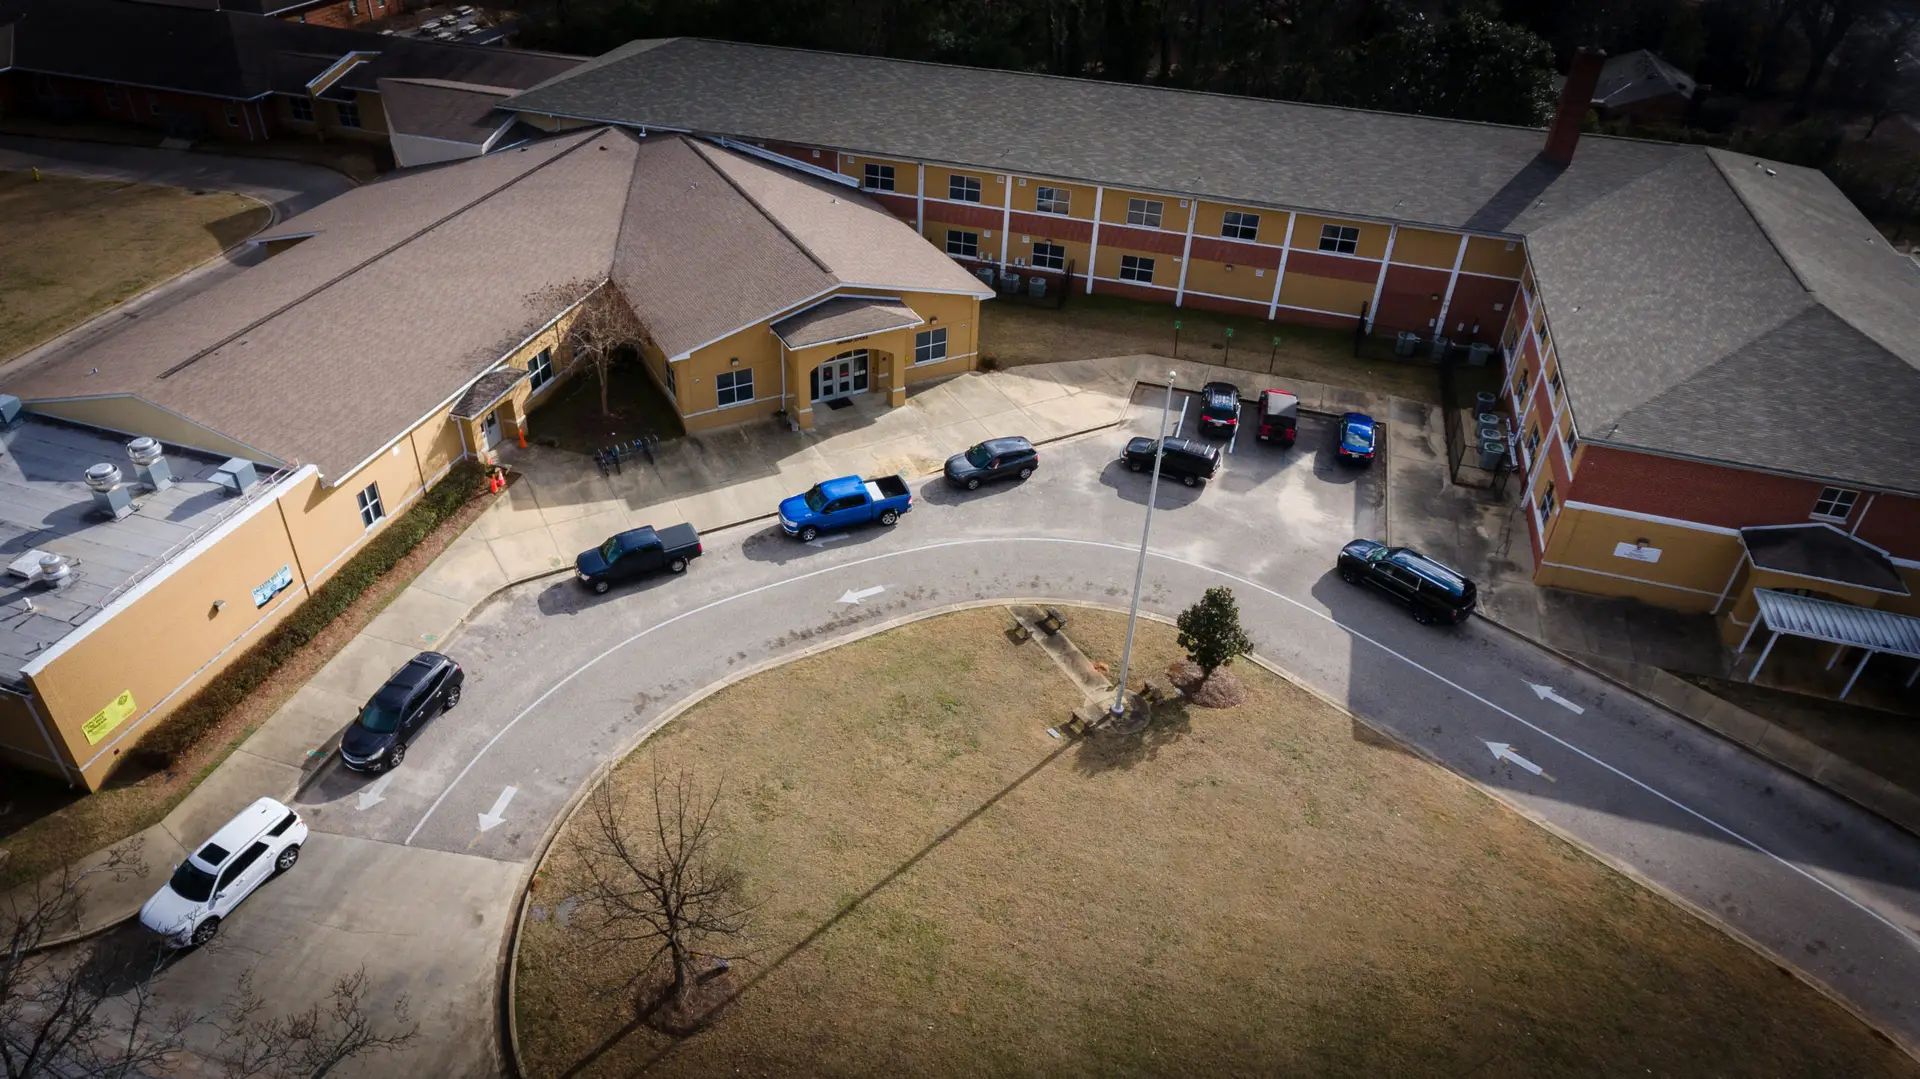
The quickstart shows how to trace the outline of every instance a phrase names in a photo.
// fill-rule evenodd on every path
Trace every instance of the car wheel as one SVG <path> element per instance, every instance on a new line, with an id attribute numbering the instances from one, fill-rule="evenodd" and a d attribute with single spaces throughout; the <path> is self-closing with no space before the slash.
<path id="1" fill-rule="evenodd" d="M 1433 625 L 1436 620 L 1434 614 L 1424 606 L 1416 604 L 1413 608 L 1413 617 L 1416 622 L 1423 625 Z"/>
<path id="2" fill-rule="evenodd" d="M 969 491 L 973 491 L 978 490 L 981 484 L 979 479 L 977 477 L 970 478 L 964 483 L 964 488 Z"/>
<path id="3" fill-rule="evenodd" d="M 884 526 L 892 526 L 898 521 L 898 513 L 890 509 L 882 513 L 878 518 L 878 523 Z"/>
<path id="4" fill-rule="evenodd" d="M 442 709 L 444 711 L 451 710 L 457 706 L 461 698 L 462 686 L 456 685 L 447 692 Z"/>
<path id="5" fill-rule="evenodd" d="M 1020 470 L 1017 474 L 1019 480 L 1024 481 L 1030 478 L 1034 470 L 1032 467 L 1027 467 Z"/>
<path id="6" fill-rule="evenodd" d="M 218 933 L 220 922 L 219 917 L 209 917 L 197 925 L 193 931 L 190 940 L 191 944 L 196 947 L 202 946 L 212 941 Z"/>
<path id="7" fill-rule="evenodd" d="M 592 589 L 595 594 L 604 594 L 610 589 L 610 583 L 605 580 L 597 580 L 592 583 Z"/>
<path id="8" fill-rule="evenodd" d="M 1341 578 L 1349 584 L 1358 585 L 1362 584 L 1362 578 L 1359 572 L 1355 569 L 1349 566 L 1342 566 L 1339 571 Z"/>
<path id="9" fill-rule="evenodd" d="M 275 863 L 276 871 L 283 873 L 291 869 L 298 861 L 300 850 L 299 844 L 294 844 L 285 848 L 276 859 Z"/>
<path id="10" fill-rule="evenodd" d="M 801 529 L 798 534 L 798 538 L 803 542 L 810 542 L 819 536 L 819 531 L 816 527 L 810 526 L 806 526 Z"/>
<path id="11" fill-rule="evenodd" d="M 1193 487 L 1197 486 L 1199 482 L 1198 477 L 1191 475 L 1184 475 L 1182 479 L 1183 484 L 1189 487 Z"/>
<path id="12" fill-rule="evenodd" d="M 388 754 L 387 765 L 388 770 L 399 767 L 403 763 L 406 752 L 406 743 L 396 743 Z"/>
<path id="13" fill-rule="evenodd" d="M 1145 471 L 1145 465 L 1138 461 L 1129 461 L 1127 466 L 1131 472 L 1140 473 Z"/>
<path id="14" fill-rule="evenodd" d="M 671 573 L 678 574 L 685 572 L 688 565 L 687 560 L 683 558 L 676 558 L 669 564 L 668 568 Z"/>

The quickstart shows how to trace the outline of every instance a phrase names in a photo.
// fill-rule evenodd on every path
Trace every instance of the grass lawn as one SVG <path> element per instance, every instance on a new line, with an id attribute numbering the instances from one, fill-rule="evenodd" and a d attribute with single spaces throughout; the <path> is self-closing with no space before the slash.
<path id="1" fill-rule="evenodd" d="M 610 367 L 609 402 L 613 415 L 601 414 L 599 382 L 591 370 L 582 370 L 554 389 L 552 398 L 539 404 L 529 416 L 530 438 L 567 450 L 587 454 L 616 443 L 628 443 L 648 433 L 664 441 L 682 436 L 685 430 L 670 401 L 638 362 L 615 362 Z"/>
<path id="2" fill-rule="evenodd" d="M 1257 317 L 1227 315 L 1095 294 L 1073 296 L 1060 311 L 989 302 L 982 305 L 980 350 L 1003 367 L 1144 353 L 1173 355 L 1175 320 L 1180 322 L 1178 358 L 1256 372 L 1378 392 L 1426 402 L 1438 402 L 1438 375 L 1431 364 L 1354 359 L 1352 331 L 1276 324 Z M 1230 350 L 1225 331 L 1234 329 Z M 1256 379 L 1242 388 L 1261 388 Z"/>
<path id="3" fill-rule="evenodd" d="M 1920 1075 L 1914 1062 L 1835 1005 L 1759 956 L 1282 680 L 1245 665 L 1248 702 L 1232 710 L 1173 712 L 1133 740 L 1054 741 L 1043 728 L 1066 717 L 1076 695 L 1036 645 L 1011 643 L 1005 611 L 994 607 L 925 621 L 753 677 L 704 701 L 649 742 L 616 772 L 634 808 L 656 761 L 723 785 L 725 843 L 759 905 L 751 958 L 733 968 L 740 995 L 713 1028 L 680 1042 L 631 1023 L 629 955 L 571 935 L 561 920 L 577 869 L 563 833 L 542 870 L 521 940 L 517 1003 L 521 1049 L 531 1074 L 1247 1075 Z M 1096 660 L 1113 662 L 1125 624 L 1120 615 L 1074 610 L 1067 632 Z M 1135 662 L 1160 671 L 1176 655 L 1170 628 L 1143 623 Z"/>
<path id="4" fill-rule="evenodd" d="M 9 223 L 0 232 L 0 360 L 12 357 L 161 282 L 205 262 L 266 226 L 269 209 L 251 198 L 224 192 L 196 193 L 179 188 L 81 179 L 44 173 L 0 172 L 0 219 Z"/>

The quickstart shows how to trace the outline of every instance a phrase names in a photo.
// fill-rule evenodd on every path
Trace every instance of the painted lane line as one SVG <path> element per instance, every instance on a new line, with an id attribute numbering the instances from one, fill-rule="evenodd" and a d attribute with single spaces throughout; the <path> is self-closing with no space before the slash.
<path id="1" fill-rule="evenodd" d="M 1920 950 L 1920 940 L 1911 932 L 1818 875 L 1606 761 L 1327 614 L 1249 578 L 1174 555 L 1149 550 L 1153 557 L 1239 583 L 1272 597 L 1336 627 L 1448 687 L 1549 740 L 1802 877 L 1893 931 L 1903 942 Z M 955 539 L 892 552 L 871 555 L 755 587 L 696 607 L 643 629 L 614 644 L 567 674 L 512 718 L 484 744 L 428 808 L 403 843 L 409 845 L 449 795 L 495 744 L 546 700 L 606 658 L 653 633 L 720 606 L 820 576 L 907 555 L 982 544 L 1037 543 L 1098 548 L 1131 553 L 1138 549 L 1131 545 L 1063 537 L 986 537 Z"/>
<path id="2" fill-rule="evenodd" d="M 1191 398 L 1187 396 L 1182 396 L 1179 418 L 1173 433 L 1173 437 L 1182 437 L 1182 433 L 1184 426 L 1184 422 L 1188 406 Z"/>
<path id="3" fill-rule="evenodd" d="M 885 591 L 885 585 L 856 590 L 849 590 L 843 593 L 836 602 L 840 604 L 858 605 L 864 599 L 879 595 Z"/>
<path id="4" fill-rule="evenodd" d="M 824 534 L 811 541 L 806 541 L 808 546 L 818 549 L 823 549 L 830 544 L 843 541 L 851 538 L 848 534 L 841 532 Z"/>
<path id="5" fill-rule="evenodd" d="M 1496 761 L 1505 760 L 1533 774 L 1554 782 L 1553 777 L 1543 771 L 1541 767 L 1515 752 L 1508 743 L 1488 741 L 1484 743 L 1492 753 Z"/>
<path id="6" fill-rule="evenodd" d="M 1571 711 L 1576 715 L 1583 714 L 1586 709 L 1582 706 L 1560 695 L 1551 686 L 1527 682 L 1529 686 L 1540 699 L 1553 702 Z"/>
<path id="7" fill-rule="evenodd" d="M 507 809 L 517 792 L 517 787 L 506 785 L 488 812 L 478 815 L 478 828 L 483 833 L 502 823 Z"/>
<path id="8" fill-rule="evenodd" d="M 395 778 L 395 774 L 391 769 L 358 794 L 357 801 L 357 810 L 365 811 L 383 802 L 385 793 Z"/>

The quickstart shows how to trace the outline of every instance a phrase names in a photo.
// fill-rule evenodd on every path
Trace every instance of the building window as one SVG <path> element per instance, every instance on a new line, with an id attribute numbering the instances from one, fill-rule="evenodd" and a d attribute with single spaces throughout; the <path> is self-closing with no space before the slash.
<path id="1" fill-rule="evenodd" d="M 918 333 L 915 340 L 914 363 L 921 364 L 938 362 L 947 358 L 947 329 L 943 327 Z"/>
<path id="2" fill-rule="evenodd" d="M 361 120 L 356 102 L 343 102 L 335 102 L 336 117 L 340 126 L 345 128 L 356 129 L 361 128 Z"/>
<path id="3" fill-rule="evenodd" d="M 1539 452 L 1540 430 L 1537 424 L 1531 424 L 1529 430 L 1526 441 L 1526 445 L 1529 461 L 1537 460 Z"/>
<path id="4" fill-rule="evenodd" d="M 1335 253 L 1352 254 L 1356 252 L 1360 231 L 1358 227 L 1328 224 L 1322 226 L 1318 250 Z"/>
<path id="5" fill-rule="evenodd" d="M 292 119 L 297 122 L 310 123 L 314 122 L 314 114 L 311 99 L 297 96 L 289 98 L 289 112 Z"/>
<path id="6" fill-rule="evenodd" d="M 1556 509 L 1555 490 L 1553 481 L 1548 481 L 1540 494 L 1537 504 L 1539 513 L 1543 520 L 1551 518 Z"/>
<path id="7" fill-rule="evenodd" d="M 891 192 L 895 190 L 895 170 L 892 165 L 870 164 L 865 165 L 863 185 L 866 189 Z"/>
<path id="8" fill-rule="evenodd" d="M 973 203 L 981 203 L 981 180 L 977 177 L 955 174 L 951 174 L 949 180 L 949 200 Z"/>
<path id="9" fill-rule="evenodd" d="M 1064 189 L 1045 186 L 1039 186 L 1036 192 L 1036 210 L 1041 213 L 1045 213 L 1065 215 L 1069 213 L 1070 192 Z"/>
<path id="10" fill-rule="evenodd" d="M 1144 283 L 1151 283 L 1153 279 L 1154 258 L 1131 255 L 1122 255 L 1120 265 L 1120 280 Z"/>
<path id="11" fill-rule="evenodd" d="M 1839 488 L 1829 487 L 1823 489 L 1813 508 L 1811 518 L 1835 521 L 1846 521 L 1849 517 L 1858 497 L 1858 491 Z"/>
<path id="12" fill-rule="evenodd" d="M 1574 429 L 1568 428 L 1564 433 L 1563 437 L 1565 453 L 1570 467 L 1575 452 L 1577 439 Z"/>
<path id="13" fill-rule="evenodd" d="M 163 115 L 163 111 L 162 102 L 156 94 L 148 93 L 148 101 L 151 115 L 158 117 Z"/>
<path id="14" fill-rule="evenodd" d="M 978 233 L 948 230 L 946 240 L 946 250 L 950 256 L 978 258 Z"/>
<path id="15" fill-rule="evenodd" d="M 554 377 L 551 360 L 551 349 L 544 349 L 530 360 L 527 368 L 530 374 L 529 382 L 531 392 L 537 392 L 553 381 Z"/>
<path id="16" fill-rule="evenodd" d="M 715 382 L 719 407 L 728 407 L 733 405 L 747 403 L 753 400 L 753 373 L 751 369 L 723 371 L 715 377 Z"/>
<path id="17" fill-rule="evenodd" d="M 1164 207 L 1163 202 L 1156 200 L 1129 198 L 1126 220 L 1127 224 L 1157 228 L 1161 227 Z"/>
<path id="18" fill-rule="evenodd" d="M 1066 252 L 1063 245 L 1046 242 L 1036 242 L 1033 246 L 1032 263 L 1034 267 L 1063 271 L 1065 267 Z"/>
<path id="19" fill-rule="evenodd" d="M 351 17 L 358 17 L 359 13 L 359 0 L 348 0 L 349 13 Z"/>
<path id="20" fill-rule="evenodd" d="M 677 382 L 675 373 L 669 361 L 663 366 L 664 376 L 664 385 L 669 397 L 675 401 L 677 408 Z"/>
<path id="21" fill-rule="evenodd" d="M 1546 382 L 1550 391 L 1549 401 L 1556 399 L 1562 389 L 1560 377 L 1556 366 L 1552 371 L 1547 374 Z"/>
<path id="22" fill-rule="evenodd" d="M 1531 381 L 1531 372 L 1525 364 L 1521 364 L 1518 368 L 1518 378 L 1513 390 L 1513 395 L 1517 401 L 1524 401 Z"/>
<path id="23" fill-rule="evenodd" d="M 370 484 L 358 494 L 357 499 L 360 514 L 364 528 L 370 528 L 386 515 L 377 483 Z"/>
<path id="24" fill-rule="evenodd" d="M 224 105 L 224 114 L 227 124 L 231 127 L 240 127 L 240 116 L 237 107 L 231 104 Z"/>
<path id="25" fill-rule="evenodd" d="M 1222 237 L 1250 241 L 1257 238 L 1260 216 L 1253 213 L 1227 211 L 1223 217 Z"/>
<path id="26" fill-rule="evenodd" d="M 123 95 L 121 88 L 116 85 L 109 84 L 105 91 L 105 100 L 107 108 L 111 111 L 119 111 L 122 105 Z"/>

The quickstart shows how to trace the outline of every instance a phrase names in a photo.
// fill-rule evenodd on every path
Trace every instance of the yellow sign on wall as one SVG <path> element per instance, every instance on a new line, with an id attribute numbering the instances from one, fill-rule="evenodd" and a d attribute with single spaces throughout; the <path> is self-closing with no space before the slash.
<path id="1" fill-rule="evenodd" d="M 109 733 L 135 712 L 135 703 L 131 690 L 127 690 L 114 699 L 110 704 L 92 716 L 83 726 L 83 732 L 89 745 L 96 745 Z"/>

